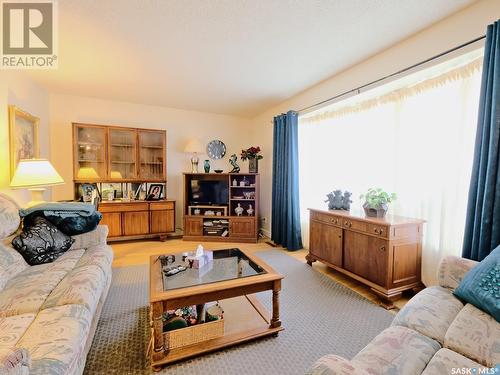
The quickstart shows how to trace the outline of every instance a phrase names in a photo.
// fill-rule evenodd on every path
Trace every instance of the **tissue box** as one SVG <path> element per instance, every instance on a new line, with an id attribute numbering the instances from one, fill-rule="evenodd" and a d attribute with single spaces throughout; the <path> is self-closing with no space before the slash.
<path id="1" fill-rule="evenodd" d="M 213 261 L 213 252 L 211 251 L 204 251 L 203 255 L 199 256 L 187 256 L 186 261 L 188 264 L 189 268 L 193 268 L 198 269 L 208 264 Z"/>

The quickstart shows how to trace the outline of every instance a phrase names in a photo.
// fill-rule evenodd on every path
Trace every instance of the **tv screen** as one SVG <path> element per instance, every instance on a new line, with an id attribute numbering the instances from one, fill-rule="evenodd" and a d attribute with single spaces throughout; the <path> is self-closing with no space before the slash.
<path id="1" fill-rule="evenodd" d="M 228 185 L 226 181 L 208 180 L 191 180 L 190 191 L 190 205 L 227 205 L 229 198 Z"/>

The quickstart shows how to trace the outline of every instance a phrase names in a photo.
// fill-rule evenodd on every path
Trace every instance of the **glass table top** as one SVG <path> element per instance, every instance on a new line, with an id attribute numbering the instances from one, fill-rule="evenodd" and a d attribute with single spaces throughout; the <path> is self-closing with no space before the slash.
<path id="1" fill-rule="evenodd" d="M 163 281 L 163 290 L 166 291 L 181 288 L 235 279 L 259 275 L 267 273 L 264 269 L 250 259 L 238 248 L 213 251 L 213 261 L 212 261 L 198 269 L 193 268 L 189 268 L 188 263 L 183 261 L 183 254 L 174 254 L 176 260 L 172 262 L 172 256 L 167 255 L 159 260 L 161 263 L 161 269 L 172 268 L 180 265 L 188 267 L 185 271 L 181 271 L 173 275 L 168 276 L 162 271 Z"/>

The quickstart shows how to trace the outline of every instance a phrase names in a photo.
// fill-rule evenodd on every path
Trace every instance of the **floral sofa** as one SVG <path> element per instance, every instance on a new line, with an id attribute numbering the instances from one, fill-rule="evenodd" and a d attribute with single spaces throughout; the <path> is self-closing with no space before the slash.
<path id="1" fill-rule="evenodd" d="M 440 263 L 439 278 L 439 286 L 428 287 L 412 298 L 396 316 L 391 326 L 382 332 L 376 337 L 350 361 L 335 355 L 328 355 L 319 359 L 308 372 L 309 375 L 360 374 L 372 375 L 383 374 L 401 374 L 408 375 L 415 374 L 436 375 L 459 374 L 500 374 L 500 367 L 493 369 L 500 364 L 500 324 L 494 318 L 470 304 L 464 304 L 452 294 L 465 274 L 478 263 L 457 257 L 447 257 Z"/>
<path id="2" fill-rule="evenodd" d="M 6 226 L 16 227 L 20 223 L 5 222 L 6 215 L 5 205 L 12 205 L 5 196 L 0 197 L 0 375 L 33 374 L 81 374 L 84 368 L 86 357 L 94 335 L 98 319 L 111 282 L 111 266 L 113 255 L 111 248 L 106 244 L 108 229 L 104 226 L 100 226 L 92 232 L 72 237 L 76 240 L 68 251 L 52 263 L 30 266 L 23 259 L 10 245 L 14 233 L 6 236 Z"/>

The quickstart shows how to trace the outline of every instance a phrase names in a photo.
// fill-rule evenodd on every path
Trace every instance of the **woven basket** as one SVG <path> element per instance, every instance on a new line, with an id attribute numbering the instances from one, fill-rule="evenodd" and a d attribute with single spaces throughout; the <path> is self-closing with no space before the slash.
<path id="1" fill-rule="evenodd" d="M 184 328 L 169 331 L 164 333 L 164 345 L 167 350 L 174 349 L 202 342 L 208 340 L 224 336 L 224 319 L 220 319 L 220 320 L 199 324 Z"/>

